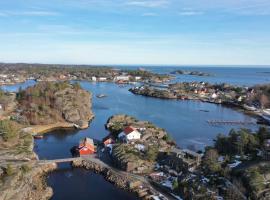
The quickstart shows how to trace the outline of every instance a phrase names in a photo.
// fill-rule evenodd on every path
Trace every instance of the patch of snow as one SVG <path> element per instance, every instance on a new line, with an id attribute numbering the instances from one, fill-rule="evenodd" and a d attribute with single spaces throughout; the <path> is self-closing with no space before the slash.
<path id="1" fill-rule="evenodd" d="M 145 150 L 145 146 L 141 144 L 136 144 L 135 147 L 137 149 L 140 151 L 144 151 Z"/>
<path id="2" fill-rule="evenodd" d="M 203 181 L 201 182 L 208 183 L 209 181 L 209 179 L 205 177 L 204 176 L 201 180 Z"/>
<path id="3" fill-rule="evenodd" d="M 239 161 L 240 160 L 235 160 L 234 163 L 228 164 L 229 167 L 232 168 L 236 167 L 243 162 Z"/>
<path id="4" fill-rule="evenodd" d="M 162 185 L 171 189 L 173 189 L 173 186 L 171 181 L 167 180 L 163 182 Z"/>
<path id="5" fill-rule="evenodd" d="M 179 200 L 184 200 L 182 198 L 172 193 L 170 193 L 171 195 L 175 197 L 175 198 Z"/>
<path id="6" fill-rule="evenodd" d="M 219 162 L 224 162 L 224 156 L 219 156 L 218 161 Z"/>
<path id="7" fill-rule="evenodd" d="M 110 154 L 112 154 L 112 149 L 113 145 L 112 144 L 108 144 L 106 147 L 110 148 Z"/>

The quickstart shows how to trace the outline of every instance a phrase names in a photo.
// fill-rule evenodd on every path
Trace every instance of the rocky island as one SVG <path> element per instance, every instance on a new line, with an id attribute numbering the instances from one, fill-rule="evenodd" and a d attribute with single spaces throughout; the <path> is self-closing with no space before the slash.
<path id="1" fill-rule="evenodd" d="M 180 70 L 176 70 L 172 72 L 171 73 L 171 74 L 178 75 L 186 75 L 201 76 L 211 76 L 211 74 L 205 72 L 195 71 Z"/>
<path id="2" fill-rule="evenodd" d="M 0 92 L 1 117 L 0 126 L 0 199 L 10 199 L 14 200 L 19 199 L 49 199 L 53 193 L 52 189 L 47 186 L 44 181 L 44 176 L 47 172 L 55 169 L 57 165 L 48 163 L 39 164 L 37 155 L 33 151 L 34 143 L 32 135 L 37 133 L 46 132 L 53 129 L 72 127 L 76 124 L 76 128 L 87 128 L 89 122 L 94 116 L 91 110 L 92 103 L 90 93 L 82 89 L 79 84 L 70 84 L 66 82 L 52 83 L 54 82 L 43 82 L 25 90 L 21 90 L 17 93 Z"/>

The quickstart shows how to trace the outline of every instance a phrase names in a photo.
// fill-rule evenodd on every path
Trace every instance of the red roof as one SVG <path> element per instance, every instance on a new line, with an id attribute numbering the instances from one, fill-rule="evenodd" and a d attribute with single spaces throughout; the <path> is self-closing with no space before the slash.
<path id="1" fill-rule="evenodd" d="M 136 130 L 134 127 L 130 126 L 129 126 L 124 129 L 124 133 L 127 135 Z"/>

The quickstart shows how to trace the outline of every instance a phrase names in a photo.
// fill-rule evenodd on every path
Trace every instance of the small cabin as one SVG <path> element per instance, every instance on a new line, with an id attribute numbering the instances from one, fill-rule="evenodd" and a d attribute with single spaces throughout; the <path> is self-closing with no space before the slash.
<path id="1" fill-rule="evenodd" d="M 87 138 L 83 138 L 85 139 L 81 140 L 77 149 L 77 151 L 80 156 L 85 155 L 90 155 L 95 153 L 96 152 L 94 143 L 93 139 Z"/>
<path id="2" fill-rule="evenodd" d="M 104 146 L 111 145 L 109 144 L 114 144 L 115 142 L 115 141 L 111 135 L 109 135 L 103 139 L 103 142 Z"/>

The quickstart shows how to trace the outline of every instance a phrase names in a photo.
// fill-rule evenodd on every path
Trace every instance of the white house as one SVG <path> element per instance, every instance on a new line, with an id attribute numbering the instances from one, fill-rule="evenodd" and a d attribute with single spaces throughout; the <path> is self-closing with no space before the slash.
<path id="1" fill-rule="evenodd" d="M 106 81 L 108 79 L 105 77 L 101 77 L 100 76 L 99 81 Z"/>
<path id="2" fill-rule="evenodd" d="M 128 141 L 135 140 L 139 140 L 141 138 L 141 134 L 138 130 L 137 132 L 137 129 L 131 126 L 129 126 L 125 128 L 118 136 L 118 138 Z"/>
<path id="3" fill-rule="evenodd" d="M 121 75 L 122 76 L 117 76 L 115 77 L 115 81 L 121 81 L 119 80 L 124 81 L 129 81 L 130 76 L 129 78 L 129 76 Z"/>
<path id="4" fill-rule="evenodd" d="M 215 99 L 219 96 L 215 93 L 213 93 L 211 97 L 211 98 Z"/>
<path id="5" fill-rule="evenodd" d="M 96 82 L 97 80 L 97 79 L 94 75 L 92 78 L 92 81 Z"/>
<path id="6" fill-rule="evenodd" d="M 140 76 L 136 76 L 135 79 L 136 81 L 141 80 L 141 77 Z"/>

